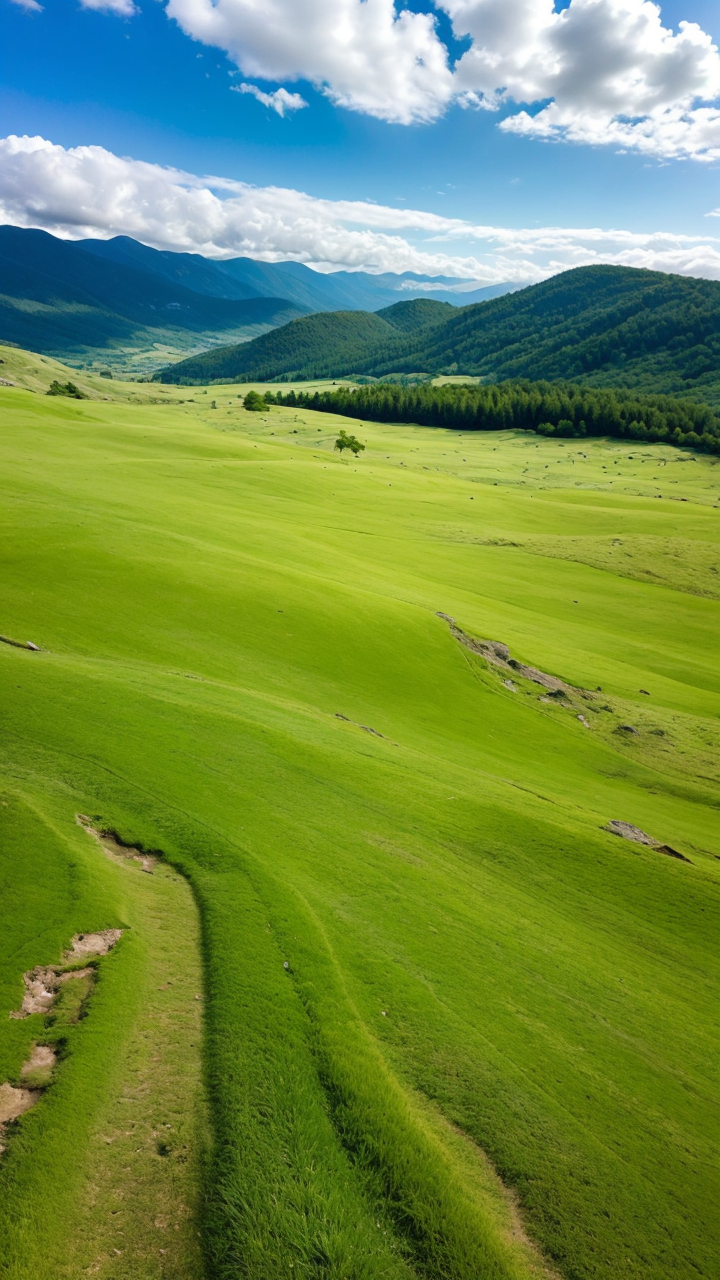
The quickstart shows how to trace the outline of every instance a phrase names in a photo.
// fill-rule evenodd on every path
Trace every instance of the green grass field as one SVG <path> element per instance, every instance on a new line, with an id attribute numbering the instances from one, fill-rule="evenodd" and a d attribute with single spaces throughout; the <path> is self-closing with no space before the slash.
<path id="1" fill-rule="evenodd" d="M 39 1015 L 13 1022 L 26 969 L 57 962 L 74 932 L 120 926 L 124 937 L 102 962 L 82 1020 L 69 1029 L 51 1087 L 8 1133 L 0 1164 L 1 1252 L 10 1279 L 246 1280 L 696 1280 L 717 1275 L 717 959 L 720 773 L 718 460 L 668 448 L 350 423 L 368 449 L 356 462 L 332 451 L 340 419 L 289 408 L 245 413 L 239 387 L 149 388 L 98 381 L 90 401 L 41 397 L 45 367 L 25 355 L 25 386 L 3 387 L 3 636 L 40 645 L 39 654 L 0 643 L 4 710 L 0 1081 L 16 1082 L 31 1043 L 48 1034 Z M 557 701 L 527 679 L 506 677 L 455 639 L 440 611 L 474 637 L 506 641 L 515 657 L 590 692 Z M 75 820 L 78 812 L 165 857 L 153 877 L 111 860 Z M 686 863 L 602 830 L 612 818 L 633 823 L 690 859 Z"/>

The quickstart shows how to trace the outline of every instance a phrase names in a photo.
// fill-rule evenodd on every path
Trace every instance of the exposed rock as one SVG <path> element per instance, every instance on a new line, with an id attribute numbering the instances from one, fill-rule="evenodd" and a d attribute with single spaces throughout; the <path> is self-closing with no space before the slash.
<path id="1" fill-rule="evenodd" d="M 691 860 L 681 853 L 670 846 L 657 840 L 632 824 L 619 820 L 610 820 L 603 829 L 622 838 L 644 845 L 664 854 L 689 863 Z"/>
<path id="2" fill-rule="evenodd" d="M 40 651 L 40 647 L 30 641 L 23 642 L 4 635 L 0 635 L 0 641 L 11 646 L 33 651 L 38 652 Z"/>
<path id="3" fill-rule="evenodd" d="M 604 829 L 611 833 L 626 839 L 649 846 L 654 846 L 657 842 L 650 836 L 637 827 L 621 820 L 612 820 L 606 824 Z"/>
<path id="4" fill-rule="evenodd" d="M 492 640 L 478 640 L 464 632 L 450 616 L 439 612 L 437 616 L 448 622 L 452 634 L 463 646 L 480 655 L 494 665 L 537 683 L 555 694 L 569 695 L 574 692 L 573 687 L 560 679 L 543 672 L 538 669 L 519 662 L 511 657 L 509 647 L 503 642 Z"/>
<path id="5" fill-rule="evenodd" d="M 542 686 L 555 695 L 562 694 L 569 695 L 572 691 L 572 687 L 565 682 L 544 672 L 513 659 L 509 657 L 508 665 L 515 670 L 517 674 Z"/>

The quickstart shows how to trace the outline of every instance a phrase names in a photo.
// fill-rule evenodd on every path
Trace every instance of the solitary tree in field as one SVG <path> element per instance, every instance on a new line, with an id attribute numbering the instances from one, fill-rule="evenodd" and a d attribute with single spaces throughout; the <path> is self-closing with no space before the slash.
<path id="1" fill-rule="evenodd" d="M 338 437 L 335 443 L 335 449 L 341 452 L 345 449 L 350 449 L 356 457 L 360 452 L 365 450 L 365 445 L 357 440 L 357 438 L 353 435 L 346 433 L 344 429 L 341 429 Z"/>
<path id="2" fill-rule="evenodd" d="M 255 411 L 264 411 L 267 407 L 266 401 L 254 390 L 250 390 L 245 396 L 243 401 L 243 405 L 246 410 Z"/>

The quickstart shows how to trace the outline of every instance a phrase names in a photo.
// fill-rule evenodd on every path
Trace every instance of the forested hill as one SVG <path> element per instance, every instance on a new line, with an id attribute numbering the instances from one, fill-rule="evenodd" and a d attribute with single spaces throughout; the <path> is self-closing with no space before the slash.
<path id="1" fill-rule="evenodd" d="M 316 317 L 300 320 L 233 351 L 215 352 L 164 371 L 163 381 L 206 380 L 223 377 L 247 381 L 266 379 L 336 377 L 359 372 L 381 378 L 390 373 L 461 373 L 499 380 L 514 378 L 574 380 L 600 386 L 624 386 L 664 393 L 696 392 L 720 404 L 720 282 L 623 267 L 591 266 L 574 269 L 515 293 L 432 317 L 418 329 L 401 333 L 358 323 L 351 341 L 340 312 L 325 314 L 323 327 L 312 328 L 313 341 L 300 341 Z M 376 323 L 397 309 L 393 307 L 366 319 Z"/>
<path id="2" fill-rule="evenodd" d="M 463 309 L 424 341 L 408 347 L 398 363 L 399 351 L 389 361 L 381 358 L 371 361 L 375 376 L 391 371 L 417 369 L 438 372 L 456 364 L 461 372 L 504 379 L 517 377 L 584 380 L 601 384 L 635 385 L 663 391 L 682 390 L 686 384 L 720 383 L 720 282 L 623 267 L 594 266 L 574 269 L 511 295 Z"/>
<path id="3" fill-rule="evenodd" d="M 285 377 L 313 377 L 317 368 L 321 376 L 335 363 L 348 370 L 368 359 L 370 353 L 390 350 L 396 338 L 415 332 L 421 332 L 438 317 L 443 319 L 457 310 L 449 304 L 423 298 L 395 304 L 377 313 L 357 311 L 323 312 L 304 317 L 250 342 L 219 348 L 182 361 L 162 371 L 161 380 L 167 382 L 187 382 L 221 380 L 262 381 Z"/>
<path id="4" fill-rule="evenodd" d="M 454 305 L 427 298 L 398 302 L 374 313 L 402 332 L 413 332 L 428 325 L 436 326 L 456 315 L 459 309 Z"/>

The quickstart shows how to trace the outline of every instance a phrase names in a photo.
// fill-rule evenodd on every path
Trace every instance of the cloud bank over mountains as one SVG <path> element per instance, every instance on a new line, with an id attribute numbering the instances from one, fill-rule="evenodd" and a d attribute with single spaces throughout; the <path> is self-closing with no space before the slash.
<path id="1" fill-rule="evenodd" d="M 116 155 L 98 145 L 66 149 L 40 137 L 9 137 L 0 140 L 0 221 L 19 226 L 39 228 L 68 239 L 128 235 L 156 248 L 199 253 L 212 258 L 248 256 L 265 261 L 295 260 L 323 270 L 356 269 L 452 276 L 486 284 L 536 281 L 571 267 L 599 262 L 649 268 L 720 279 L 720 237 L 693 237 L 658 231 L 643 233 L 622 230 L 549 228 L 515 229 L 480 225 L 419 210 L 401 209 L 357 201 L 331 201 L 284 187 L 257 187 L 225 178 L 201 176 Z"/>
<path id="2" fill-rule="evenodd" d="M 393 123 L 431 122 L 451 105 L 505 112 L 499 127 L 504 131 L 541 139 L 610 146 L 664 159 L 689 158 L 708 162 L 720 158 L 720 57 L 711 37 L 694 22 L 680 22 L 677 33 L 663 26 L 660 8 L 647 0 L 570 0 L 569 6 L 557 10 L 554 0 L 435 0 L 435 7 L 450 19 L 455 37 L 471 43 L 453 67 L 433 14 L 397 10 L 391 0 L 183 0 L 168 0 L 166 12 L 190 38 L 223 50 L 244 75 L 278 83 L 307 80 L 338 105 Z M 81 0 L 82 5 L 127 14 L 133 11 L 132 0 Z"/>

